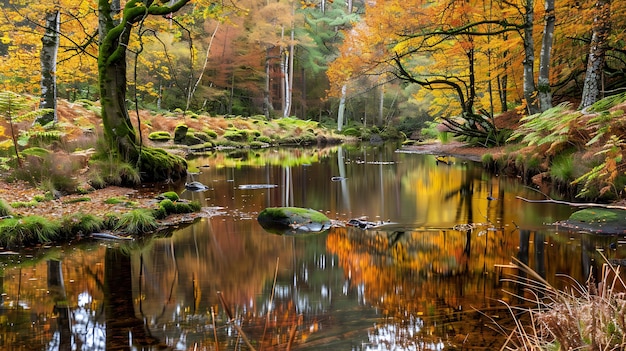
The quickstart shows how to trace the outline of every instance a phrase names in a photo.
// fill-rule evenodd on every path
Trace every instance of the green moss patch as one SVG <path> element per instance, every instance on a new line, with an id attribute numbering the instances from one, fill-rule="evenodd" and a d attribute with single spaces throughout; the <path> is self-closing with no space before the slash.
<path id="1" fill-rule="evenodd" d="M 578 211 L 572 214 L 568 220 L 557 223 L 567 229 L 584 230 L 599 234 L 626 234 L 626 211 L 618 209 L 591 208 Z"/>

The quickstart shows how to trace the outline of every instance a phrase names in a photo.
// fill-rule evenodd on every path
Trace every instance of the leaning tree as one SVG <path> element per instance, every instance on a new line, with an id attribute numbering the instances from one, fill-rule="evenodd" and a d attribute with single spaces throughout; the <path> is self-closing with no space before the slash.
<path id="1" fill-rule="evenodd" d="M 143 180 L 148 181 L 154 180 L 179 179 L 186 175 L 187 164 L 183 158 L 168 153 L 161 149 L 152 148 L 143 146 L 132 123 L 126 104 L 127 80 L 127 50 L 133 28 L 150 16 L 166 16 L 178 11 L 192 0 L 173 0 L 143 1 L 133 0 L 127 1 L 120 13 L 119 0 L 98 0 L 100 46 L 99 47 L 98 64 L 99 86 L 102 110 L 101 114 L 104 128 L 104 134 L 112 153 L 124 161 L 137 164 Z"/>

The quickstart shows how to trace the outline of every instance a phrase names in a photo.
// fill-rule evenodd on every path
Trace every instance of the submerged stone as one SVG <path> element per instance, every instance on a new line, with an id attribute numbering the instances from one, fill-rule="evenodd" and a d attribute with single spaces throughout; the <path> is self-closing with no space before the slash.
<path id="1" fill-rule="evenodd" d="M 598 234 L 626 234 L 626 211 L 619 209 L 595 208 L 588 208 L 573 213 L 567 220 L 558 222 L 556 223 L 561 227 L 578 231 L 582 230 Z"/>
<path id="2" fill-rule="evenodd" d="M 259 215 L 257 219 L 259 223 L 266 231 L 278 234 L 292 234 L 315 233 L 320 233 L 329 229 L 331 225 L 331 221 L 323 214 L 315 210 L 295 207 L 271 207 L 263 210 Z"/>

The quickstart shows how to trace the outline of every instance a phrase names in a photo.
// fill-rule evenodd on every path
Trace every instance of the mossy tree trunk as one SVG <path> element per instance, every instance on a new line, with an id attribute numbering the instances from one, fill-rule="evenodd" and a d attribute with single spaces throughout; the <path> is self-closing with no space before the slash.
<path id="1" fill-rule="evenodd" d="M 132 124 L 126 105 L 127 80 L 126 75 L 126 52 L 130 39 L 130 35 L 134 25 L 150 15 L 163 16 L 177 11 L 192 0 L 179 0 L 165 4 L 161 2 L 131 0 L 126 3 L 119 19 L 116 15 L 120 11 L 116 8 L 115 0 L 98 0 L 100 42 L 98 62 L 99 85 L 102 108 L 102 117 L 105 136 L 112 150 L 121 160 L 137 164 L 141 173 L 143 180 L 154 180 L 177 179 L 183 177 L 186 173 L 186 162 L 180 157 L 165 153 L 161 150 L 142 147 Z"/>

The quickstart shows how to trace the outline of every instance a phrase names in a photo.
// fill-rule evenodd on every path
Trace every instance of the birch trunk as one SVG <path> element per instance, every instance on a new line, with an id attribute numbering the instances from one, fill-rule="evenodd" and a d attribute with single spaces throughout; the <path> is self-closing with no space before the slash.
<path id="1" fill-rule="evenodd" d="M 606 42 L 610 27 L 610 0 L 598 0 L 595 5 L 595 14 L 591 41 L 588 58 L 581 103 L 580 108 L 584 108 L 591 105 L 601 98 L 602 92 L 602 88 L 603 68 L 607 46 Z"/>
<path id="2" fill-rule="evenodd" d="M 540 57 L 540 68 L 538 80 L 538 91 L 539 103 L 541 111 L 546 111 L 552 107 L 552 99 L 550 83 L 550 63 L 551 51 L 553 43 L 553 37 L 554 33 L 556 16 L 555 15 L 554 0 L 545 0 L 545 20 Z"/>
<path id="3" fill-rule="evenodd" d="M 40 109 L 52 109 L 52 112 L 47 113 L 37 118 L 35 122 L 44 125 L 50 122 L 56 123 L 58 119 L 56 106 L 57 104 L 56 63 L 59 44 L 60 15 L 58 10 L 46 14 L 46 24 L 45 33 L 41 40 L 43 44 L 40 57 L 41 65 L 41 96 Z"/>
<path id="4" fill-rule="evenodd" d="M 338 110 L 338 118 L 337 127 L 338 131 L 342 131 L 343 124 L 344 120 L 344 113 L 345 109 L 346 93 L 347 87 L 344 83 L 341 90 L 341 95 L 340 102 Z"/>
<path id="5" fill-rule="evenodd" d="M 523 63 L 523 87 L 524 97 L 526 101 L 528 111 L 531 115 L 539 112 L 539 108 L 536 94 L 537 94 L 534 78 L 534 64 L 535 60 L 534 53 L 534 40 L 533 36 L 534 14 L 534 0 L 527 0 L 525 6 L 525 13 L 524 39 L 523 41 L 525 56 Z"/>

